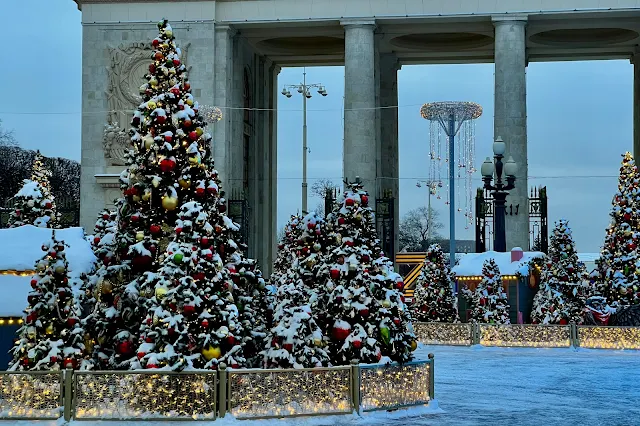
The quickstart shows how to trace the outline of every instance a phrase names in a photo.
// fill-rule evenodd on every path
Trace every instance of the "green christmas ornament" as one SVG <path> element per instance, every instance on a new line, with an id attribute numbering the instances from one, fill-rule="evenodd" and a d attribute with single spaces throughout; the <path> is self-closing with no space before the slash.
<path id="1" fill-rule="evenodd" d="M 381 333 L 382 340 L 385 345 L 388 345 L 390 340 L 390 331 L 388 327 L 381 327 L 380 331 Z"/>
<path id="2" fill-rule="evenodd" d="M 176 253 L 173 258 L 174 263 L 179 264 L 181 264 L 183 259 L 183 254 L 181 253 Z"/>

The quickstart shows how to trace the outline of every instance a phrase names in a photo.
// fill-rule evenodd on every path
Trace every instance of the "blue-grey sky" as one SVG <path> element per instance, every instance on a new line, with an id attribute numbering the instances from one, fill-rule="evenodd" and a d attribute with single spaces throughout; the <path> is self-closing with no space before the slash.
<path id="1" fill-rule="evenodd" d="M 548 187 L 550 222 L 565 217 L 572 225 L 579 252 L 598 251 L 604 237 L 622 153 L 632 149 L 632 131 L 633 67 L 628 61 L 530 63 L 527 73 L 528 116 L 529 186 L 544 185 Z M 81 89 L 81 35 L 80 14 L 72 0 L 24 0 L 3 5 L 3 32 L 8 42 L 4 45 L 4 65 L 0 69 L 3 95 L 0 99 L 0 118 L 6 128 L 14 129 L 21 146 L 31 149 L 39 149 L 46 155 L 80 159 Z M 465 100 L 480 103 L 485 110 L 476 127 L 477 169 L 485 157 L 490 155 L 493 136 L 493 64 L 404 66 L 399 73 L 400 178 L 400 214 L 427 204 L 427 190 L 416 188 L 416 181 L 429 175 L 428 145 L 428 123 L 419 116 L 419 106 L 426 102 L 446 100 Z M 307 81 L 325 84 L 330 94 L 325 98 L 317 95 L 310 99 L 308 116 L 309 138 L 308 176 L 311 185 L 316 178 L 330 178 L 340 183 L 342 171 L 342 112 L 344 85 L 342 67 L 307 67 Z M 278 101 L 278 218 L 280 227 L 300 207 L 301 159 L 301 100 L 297 93 L 290 99 L 281 96 Z M 302 68 L 285 68 L 279 76 L 280 85 L 300 83 L 302 77 Z M 433 200 L 433 205 L 441 214 L 444 224 L 448 227 L 448 214 L 443 201 Z M 473 226 L 466 231 L 460 217 L 457 228 L 458 238 L 473 238 Z M 482 183 L 477 174 L 474 183 L 477 187 Z M 322 200 L 311 198 L 310 206 Z"/>

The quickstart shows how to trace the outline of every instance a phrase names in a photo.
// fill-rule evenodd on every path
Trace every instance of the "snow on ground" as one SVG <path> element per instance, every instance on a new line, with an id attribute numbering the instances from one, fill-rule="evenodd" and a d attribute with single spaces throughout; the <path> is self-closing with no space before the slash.
<path id="1" fill-rule="evenodd" d="M 230 418 L 213 422 L 197 422 L 203 426 L 223 426 L 227 425 L 266 426 L 275 424 L 303 426 L 348 426 L 355 425 L 416 426 L 429 425 L 456 426 L 479 425 L 496 426 L 585 425 L 628 426 L 640 424 L 640 351 L 620 351 L 575 349 L 552 349 L 421 346 L 416 353 L 422 359 L 430 352 L 435 353 L 436 381 L 435 388 L 437 403 L 430 407 L 422 407 L 392 412 L 377 412 L 366 414 L 359 418 L 354 415 L 300 418 L 281 420 L 236 421 Z M 62 422 L 7 422 L 0 422 L 0 426 L 8 425 L 25 426 L 30 425 L 46 426 L 61 425 Z M 75 426 L 117 426 L 124 422 L 79 422 L 71 422 Z M 126 423 L 152 426 L 184 426 L 184 422 L 146 422 Z"/>

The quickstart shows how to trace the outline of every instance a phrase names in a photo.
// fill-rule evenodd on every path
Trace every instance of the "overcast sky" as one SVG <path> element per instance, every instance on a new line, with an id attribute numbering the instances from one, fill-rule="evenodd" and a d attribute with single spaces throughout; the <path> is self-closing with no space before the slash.
<path id="1" fill-rule="evenodd" d="M 530 63 L 527 76 L 528 118 L 529 186 L 548 185 L 550 222 L 564 217 L 570 221 L 579 252 L 594 252 L 599 250 L 609 218 L 612 197 L 616 189 L 618 171 L 622 152 L 632 149 L 633 66 L 627 61 Z M 13 129 L 21 145 L 29 149 L 40 149 L 46 156 L 59 156 L 80 160 L 81 92 L 81 35 L 80 14 L 72 0 L 23 0 L 3 5 L 4 64 L 0 69 L 2 95 L 0 99 L 0 118 L 6 128 Z M 445 100 L 475 101 L 484 107 L 483 116 L 477 120 L 476 131 L 477 169 L 485 157 L 490 155 L 493 136 L 493 64 L 460 65 L 405 66 L 399 73 L 400 161 L 400 213 L 427 204 L 427 191 L 416 187 L 417 180 L 429 176 L 428 146 L 428 123 L 419 116 L 419 108 L 422 103 Z M 308 174 L 311 185 L 315 179 L 328 177 L 340 183 L 342 171 L 342 112 L 344 71 L 342 67 L 307 68 L 307 82 L 323 83 L 330 94 L 325 98 L 315 95 L 308 104 L 309 147 Z M 300 204 L 301 162 L 301 99 L 297 94 L 290 99 L 279 97 L 278 130 L 278 220 L 281 227 Z M 300 83 L 303 69 L 287 68 L 279 76 L 280 85 Z M 473 226 L 466 230 L 461 216 L 457 228 L 458 238 L 474 239 Z M 448 214 L 443 200 L 432 199 L 433 205 L 441 214 L 444 224 L 448 227 Z M 481 184 L 479 173 L 473 182 L 477 187 Z M 310 199 L 311 207 L 322 200 Z"/>

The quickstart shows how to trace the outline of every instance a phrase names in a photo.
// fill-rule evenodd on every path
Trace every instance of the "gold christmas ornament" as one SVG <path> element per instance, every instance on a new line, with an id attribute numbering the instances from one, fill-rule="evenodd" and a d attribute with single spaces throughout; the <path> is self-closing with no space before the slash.
<path id="1" fill-rule="evenodd" d="M 149 201 L 151 197 L 151 191 L 147 190 L 145 190 L 145 192 L 142 196 L 142 200 L 145 201 Z"/>
<path id="2" fill-rule="evenodd" d="M 186 189 L 190 187 L 191 185 L 191 181 L 187 179 L 187 180 L 180 178 L 178 181 L 181 187 Z"/>
<path id="3" fill-rule="evenodd" d="M 167 293 L 167 289 L 163 287 L 159 287 L 155 289 L 155 296 L 159 299 L 163 299 Z"/>
<path id="4" fill-rule="evenodd" d="M 162 206 L 165 210 L 172 211 L 176 209 L 178 205 L 178 198 L 176 197 L 168 196 L 164 196 L 162 199 Z"/>
<path id="5" fill-rule="evenodd" d="M 151 110 L 152 110 L 156 109 L 157 103 L 152 100 L 151 100 L 147 102 L 147 108 Z"/>
<path id="6" fill-rule="evenodd" d="M 321 347 L 323 342 L 322 343 L 322 339 L 318 338 L 315 338 L 313 342 L 315 346 L 320 347 Z"/>
<path id="7" fill-rule="evenodd" d="M 113 290 L 113 284 L 112 282 L 108 280 L 104 280 L 100 285 L 100 292 L 105 295 L 107 294 L 111 294 Z"/>
<path id="8" fill-rule="evenodd" d="M 203 349 L 202 352 L 203 357 L 208 361 L 212 359 L 216 359 L 220 358 L 221 354 L 221 351 L 219 347 L 209 345 L 208 347 Z"/>
<path id="9" fill-rule="evenodd" d="M 143 240 L 145 236 L 143 231 L 138 231 L 136 234 L 136 241 L 141 241 Z"/>
<path id="10" fill-rule="evenodd" d="M 46 334 L 49 335 L 53 334 L 54 329 L 53 324 L 54 323 L 49 323 L 46 328 L 45 331 Z"/>
<path id="11" fill-rule="evenodd" d="M 147 135 L 143 137 L 143 142 L 145 149 L 149 149 L 153 146 L 154 142 L 154 138 L 149 135 Z"/>
<path id="12" fill-rule="evenodd" d="M 62 265 L 57 265 L 54 270 L 56 274 L 60 274 L 61 275 L 65 273 L 65 267 Z"/>
<path id="13" fill-rule="evenodd" d="M 132 199 L 134 203 L 139 203 L 141 201 L 141 197 L 138 195 L 134 195 L 133 194 Z"/>

